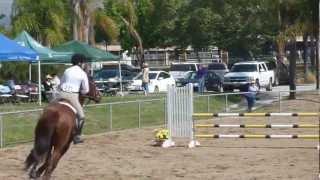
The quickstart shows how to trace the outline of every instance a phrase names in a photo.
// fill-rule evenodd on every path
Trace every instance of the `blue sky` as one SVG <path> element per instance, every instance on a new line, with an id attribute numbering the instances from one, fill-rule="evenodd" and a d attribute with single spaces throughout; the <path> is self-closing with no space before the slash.
<path id="1" fill-rule="evenodd" d="M 10 21 L 11 6 L 13 1 L 14 0 L 0 0 L 0 14 L 5 14 L 6 16 L 5 18 L 0 21 L 0 25 L 9 25 Z"/>

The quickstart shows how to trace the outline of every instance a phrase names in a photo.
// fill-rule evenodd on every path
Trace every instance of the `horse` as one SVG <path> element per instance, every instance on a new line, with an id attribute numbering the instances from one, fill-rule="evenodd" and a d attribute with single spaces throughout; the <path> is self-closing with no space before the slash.
<path id="1" fill-rule="evenodd" d="M 25 170 L 29 172 L 29 178 L 37 178 L 43 175 L 43 179 L 46 180 L 50 179 L 51 175 L 53 172 L 62 156 L 66 153 L 69 148 L 72 141 L 75 133 L 76 123 L 76 111 L 67 100 L 61 99 L 51 103 L 45 108 L 38 121 L 36 126 L 35 133 L 34 146 L 25 161 Z M 97 104 L 101 99 L 101 95 L 93 81 L 89 79 L 89 93 L 85 95 L 80 95 L 79 100 L 82 106 L 84 104 L 84 100 L 87 98 L 96 102 Z M 42 162 L 42 166 L 38 167 Z M 30 167 L 32 169 L 29 171 Z"/>

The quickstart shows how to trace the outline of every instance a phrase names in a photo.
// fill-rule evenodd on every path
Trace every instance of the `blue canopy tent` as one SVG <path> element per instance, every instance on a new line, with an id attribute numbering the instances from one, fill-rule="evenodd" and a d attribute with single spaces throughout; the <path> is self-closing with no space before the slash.
<path id="1" fill-rule="evenodd" d="M 16 41 L 11 40 L 0 33 L 0 63 L 3 62 L 8 62 L 12 61 L 17 62 L 30 62 L 28 63 L 34 62 L 38 62 L 38 84 L 39 98 L 39 102 L 41 106 L 41 90 L 40 92 L 41 86 L 41 75 L 40 62 L 38 56 L 38 54 L 34 51 L 30 49 L 24 47 L 15 42 Z"/>
<path id="2" fill-rule="evenodd" d="M 14 41 L 9 39 L 2 34 L 0 32 L 0 62 L 9 61 L 19 61 L 36 62 L 37 60 L 37 56 L 38 56 L 36 52 L 30 49 L 24 47 L 18 44 Z"/>

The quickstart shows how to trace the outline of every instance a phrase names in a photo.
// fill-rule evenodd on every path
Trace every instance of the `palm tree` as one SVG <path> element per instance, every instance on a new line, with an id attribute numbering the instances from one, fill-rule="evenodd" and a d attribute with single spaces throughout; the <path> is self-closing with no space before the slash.
<path id="1" fill-rule="evenodd" d="M 68 28 L 67 8 L 67 0 L 15 0 L 13 6 L 13 10 L 12 14 L 13 20 L 12 19 L 13 30 L 15 34 L 19 33 L 23 30 L 27 31 L 40 42 L 46 45 L 53 45 L 64 41 L 65 39 L 66 32 L 68 32 Z"/>
<path id="2" fill-rule="evenodd" d="M 118 29 L 116 25 L 113 20 L 102 11 L 103 6 L 100 4 L 101 0 L 90 0 L 92 1 L 84 0 L 72 0 L 73 18 L 73 39 L 83 41 L 91 44 L 95 44 L 95 28 L 98 28 L 103 31 L 104 34 L 113 40 L 117 38 L 119 33 Z"/>
<path id="3" fill-rule="evenodd" d="M 128 31 L 132 37 L 136 42 L 137 43 L 136 54 L 138 62 L 138 63 L 142 68 L 142 64 L 144 63 L 144 53 L 143 42 L 141 37 L 139 33 L 136 28 L 137 23 L 138 19 L 136 13 L 135 2 L 132 0 L 119 0 L 118 3 L 119 11 L 118 16 L 119 16 L 121 20 L 127 28 Z"/>
<path id="4" fill-rule="evenodd" d="M 71 0 L 72 14 L 72 28 L 73 40 L 79 40 L 78 29 L 79 24 L 78 19 L 79 16 L 80 18 L 80 0 Z"/>

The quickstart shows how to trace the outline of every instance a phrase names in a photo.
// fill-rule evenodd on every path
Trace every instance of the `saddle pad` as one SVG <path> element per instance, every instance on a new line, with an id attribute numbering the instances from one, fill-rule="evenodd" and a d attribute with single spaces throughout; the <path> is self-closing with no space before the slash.
<path id="1" fill-rule="evenodd" d="M 60 102 L 57 103 L 67 106 L 76 114 L 77 114 L 77 110 L 70 104 L 69 103 L 60 101 Z"/>

